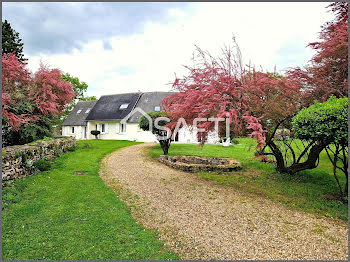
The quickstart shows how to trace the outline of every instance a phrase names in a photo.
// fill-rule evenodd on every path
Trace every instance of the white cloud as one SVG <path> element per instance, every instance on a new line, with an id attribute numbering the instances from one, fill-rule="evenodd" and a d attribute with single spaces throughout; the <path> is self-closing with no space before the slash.
<path id="1" fill-rule="evenodd" d="M 189 64 L 195 44 L 214 53 L 218 53 L 222 44 L 231 42 L 232 33 L 234 33 L 241 48 L 245 62 L 251 62 L 266 69 L 272 70 L 276 64 L 278 71 L 287 67 L 305 64 L 312 54 L 312 50 L 304 48 L 308 43 L 316 40 L 321 25 L 332 18 L 332 14 L 327 13 L 325 7 L 329 3 L 193 3 L 189 10 L 169 9 L 168 13 L 171 23 L 163 24 L 154 23 L 150 21 L 144 25 L 143 32 L 126 37 L 115 36 L 110 39 L 111 50 L 104 50 L 102 41 L 95 41 L 84 45 L 82 50 L 75 49 L 73 54 L 30 57 L 29 65 L 32 70 L 36 69 L 40 58 L 48 62 L 53 67 L 57 67 L 88 83 L 89 87 L 88 95 L 97 95 L 140 91 L 169 90 L 171 86 L 166 84 L 174 79 L 174 72 L 181 76 L 185 71 L 182 65 Z"/>

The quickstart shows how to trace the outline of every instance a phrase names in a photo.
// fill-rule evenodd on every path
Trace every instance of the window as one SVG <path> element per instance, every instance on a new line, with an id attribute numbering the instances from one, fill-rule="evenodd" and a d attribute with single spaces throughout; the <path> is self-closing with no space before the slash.
<path id="1" fill-rule="evenodd" d="M 71 133 L 74 134 L 75 133 L 75 129 L 73 125 L 71 128 Z"/>
<path id="2" fill-rule="evenodd" d="M 155 111 L 160 111 L 161 109 L 161 107 L 159 106 L 155 106 L 155 110 L 154 108 Z"/>
<path id="3" fill-rule="evenodd" d="M 126 133 L 126 123 L 122 123 L 121 126 L 121 131 L 122 133 Z"/>
<path id="4" fill-rule="evenodd" d="M 77 112 L 77 114 L 80 114 L 82 110 L 83 109 L 79 109 Z"/>
<path id="5" fill-rule="evenodd" d="M 120 107 L 120 109 L 127 109 L 129 104 L 122 104 Z"/>
<path id="6" fill-rule="evenodd" d="M 107 134 L 108 132 L 108 123 L 104 123 L 102 124 L 101 125 L 101 133 L 103 134 Z"/>
<path id="7" fill-rule="evenodd" d="M 86 109 L 85 113 L 89 113 L 91 110 L 91 108 L 87 108 L 87 111 Z"/>
<path id="8" fill-rule="evenodd" d="M 116 133 L 121 134 L 121 133 L 125 133 L 126 131 L 126 124 L 122 123 L 116 123 Z"/>
<path id="9" fill-rule="evenodd" d="M 95 125 L 95 130 L 98 130 L 98 124 Z"/>

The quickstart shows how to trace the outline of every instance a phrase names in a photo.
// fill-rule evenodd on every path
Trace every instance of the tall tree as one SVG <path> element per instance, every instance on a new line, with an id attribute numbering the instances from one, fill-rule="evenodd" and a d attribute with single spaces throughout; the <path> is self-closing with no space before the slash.
<path id="1" fill-rule="evenodd" d="M 339 97 L 348 97 L 348 25 L 347 21 L 348 17 L 348 2 L 336 2 L 329 5 L 330 11 L 335 14 L 335 18 L 331 21 L 324 24 L 321 28 L 320 37 L 319 41 L 310 43 L 309 46 L 316 51 L 316 53 L 305 67 L 304 69 L 298 67 L 290 70 L 290 74 L 304 83 L 304 88 L 309 91 L 309 105 L 316 99 L 320 101 L 325 101 L 332 95 Z"/>
<path id="2" fill-rule="evenodd" d="M 27 68 L 25 63 L 22 62 L 12 53 L 2 55 L 2 113 L 3 135 L 3 139 L 8 139 L 20 137 L 16 132 L 20 132 L 24 136 L 30 137 L 33 134 L 46 134 L 45 128 L 50 125 L 51 120 L 64 112 L 66 105 L 70 104 L 75 94 L 71 83 L 63 80 L 61 76 L 61 72 L 57 69 L 51 69 L 41 65 L 39 69 L 35 74 L 31 74 Z M 20 143 L 16 140 L 10 141 L 5 142 L 9 144 Z M 31 127 L 37 130 L 36 131 L 30 128 Z"/>
<path id="3" fill-rule="evenodd" d="M 88 86 L 84 81 L 80 81 L 78 77 L 74 77 L 69 74 L 70 73 L 64 73 L 66 74 L 62 74 L 62 79 L 72 84 L 74 93 L 75 93 L 75 96 L 70 104 L 66 106 L 65 112 L 64 113 L 61 117 L 57 119 L 56 124 L 60 126 L 67 117 L 78 101 L 89 101 L 98 99 L 94 96 L 85 96 Z"/>
<path id="4" fill-rule="evenodd" d="M 71 76 L 69 73 L 67 73 L 62 75 L 62 79 L 66 81 L 71 83 L 73 86 L 73 90 L 75 93 L 75 99 L 79 100 L 84 99 L 84 94 L 87 90 L 88 86 L 83 80 L 81 83 L 79 79 L 80 78 Z"/>
<path id="5" fill-rule="evenodd" d="M 173 122 L 168 125 L 172 127 L 181 116 L 185 119 L 188 125 L 192 125 L 195 118 L 224 118 L 228 116 L 231 129 L 236 135 L 244 128 L 253 131 L 249 134 L 257 140 L 259 149 L 266 144 L 266 133 L 275 131 L 287 117 L 290 117 L 299 110 L 301 93 L 299 82 L 287 76 L 283 77 L 275 73 L 265 73 L 256 71 L 249 67 L 244 67 L 238 45 L 233 38 L 235 47 L 223 47 L 221 57 L 215 57 L 208 52 L 196 47 L 194 66 L 188 67 L 188 74 L 181 79 L 177 78 L 173 84 L 173 88 L 179 92 L 163 100 L 165 110 L 169 112 Z M 208 120 L 200 123 L 197 127 L 206 129 L 198 135 L 201 142 L 205 143 L 208 133 L 214 130 L 216 123 Z M 226 122 L 220 122 L 219 127 L 225 128 Z"/>
<path id="6" fill-rule="evenodd" d="M 23 51 L 23 46 L 22 39 L 20 39 L 19 34 L 19 33 L 14 30 L 8 22 L 6 19 L 2 24 L 2 54 L 5 54 L 14 52 L 18 59 L 23 62 L 28 60 L 24 58 Z"/>

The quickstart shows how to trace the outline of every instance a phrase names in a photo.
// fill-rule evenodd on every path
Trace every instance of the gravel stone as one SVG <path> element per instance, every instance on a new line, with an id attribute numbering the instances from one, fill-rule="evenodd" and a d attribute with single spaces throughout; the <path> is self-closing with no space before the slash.
<path id="1" fill-rule="evenodd" d="M 291 210 L 273 201 L 242 193 L 229 187 L 221 186 L 192 174 L 175 170 L 149 158 L 147 151 L 156 144 L 148 143 L 124 148 L 116 151 L 103 159 L 100 175 L 106 184 L 118 193 L 121 199 L 129 205 L 136 220 L 146 228 L 158 231 L 160 238 L 185 260 L 195 259 L 200 260 L 239 260 L 243 259 L 274 260 L 348 260 L 348 229 L 346 221 L 334 220 L 299 211 Z"/>

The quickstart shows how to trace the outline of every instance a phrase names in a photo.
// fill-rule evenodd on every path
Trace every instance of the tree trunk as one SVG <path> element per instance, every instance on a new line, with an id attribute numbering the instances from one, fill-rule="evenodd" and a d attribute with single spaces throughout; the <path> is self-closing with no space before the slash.
<path id="1" fill-rule="evenodd" d="M 284 160 L 283 156 L 281 152 L 275 143 L 271 140 L 270 140 L 268 144 L 268 145 L 276 159 L 276 170 L 279 172 L 285 172 L 285 167 Z"/>
<path id="2" fill-rule="evenodd" d="M 276 169 L 278 172 L 285 173 L 293 174 L 304 170 L 316 168 L 317 166 L 317 162 L 319 158 L 319 155 L 324 148 L 325 148 L 325 144 L 319 141 L 311 147 L 307 160 L 301 163 L 297 161 L 297 162 L 288 167 L 285 166 L 285 163 L 284 158 L 282 153 L 278 147 L 273 141 L 274 140 L 270 140 L 268 144 L 268 145 L 276 159 Z"/>
<path id="3" fill-rule="evenodd" d="M 346 179 L 345 192 L 345 197 L 348 196 L 348 175 L 346 172 Z"/>
<path id="4" fill-rule="evenodd" d="M 285 168 L 285 172 L 292 174 L 305 170 L 309 169 L 313 169 L 317 167 L 317 161 L 318 163 L 320 153 L 325 149 L 326 145 L 323 143 L 319 141 L 311 147 L 310 152 L 306 161 L 301 163 L 295 163 L 290 166 Z"/>
<path id="5" fill-rule="evenodd" d="M 171 139 L 167 139 L 163 140 L 159 140 L 160 145 L 163 151 L 164 155 L 168 155 L 168 151 L 170 147 L 171 141 Z"/>

